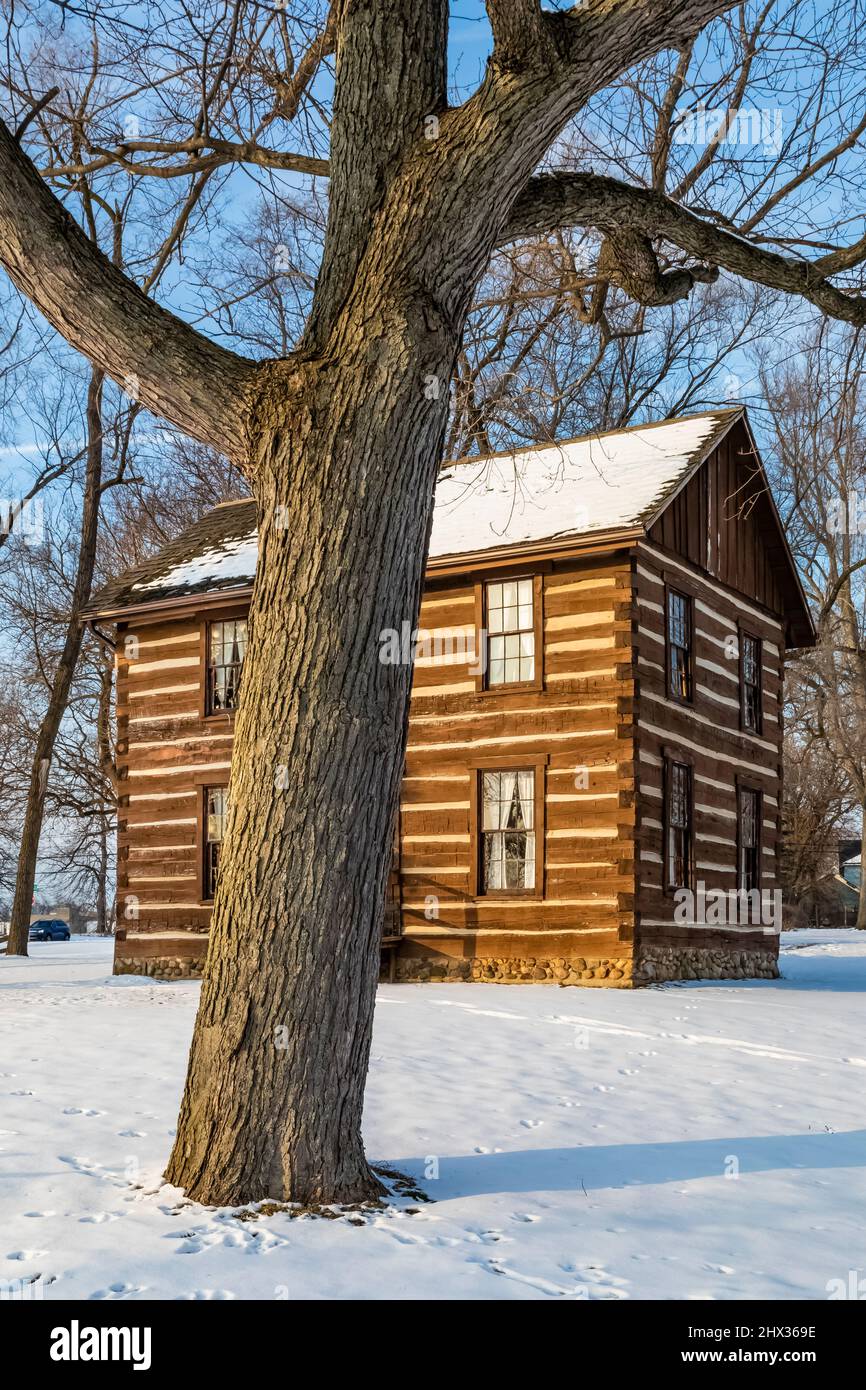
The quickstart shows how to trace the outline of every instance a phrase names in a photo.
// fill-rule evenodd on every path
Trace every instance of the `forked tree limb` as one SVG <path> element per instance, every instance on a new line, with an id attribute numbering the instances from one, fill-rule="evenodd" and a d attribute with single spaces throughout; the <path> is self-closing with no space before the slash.
<path id="1" fill-rule="evenodd" d="M 857 325 L 866 324 L 866 297 L 840 289 L 826 278 L 831 274 L 866 261 L 866 239 L 814 262 L 775 253 L 709 223 L 659 193 L 632 186 L 610 177 L 588 173 L 555 173 L 532 177 L 515 203 L 501 239 L 502 244 L 528 236 L 536 236 L 567 225 L 592 226 L 606 233 L 664 239 L 694 257 L 706 268 L 721 267 L 750 281 L 805 298 L 831 317 Z"/>
<path id="2" fill-rule="evenodd" d="M 209 340 L 146 295 L 99 251 L 53 194 L 4 124 L 0 121 L 0 260 L 15 285 L 33 302 L 55 329 L 70 343 L 155 414 L 163 416 L 195 438 L 242 460 L 245 450 L 242 404 L 255 372 L 255 364 Z"/>

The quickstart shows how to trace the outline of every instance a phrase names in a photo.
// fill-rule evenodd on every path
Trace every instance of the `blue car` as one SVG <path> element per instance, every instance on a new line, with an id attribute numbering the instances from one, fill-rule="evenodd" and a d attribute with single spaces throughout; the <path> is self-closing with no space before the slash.
<path id="1" fill-rule="evenodd" d="M 68 924 L 61 919 L 41 919 L 32 923 L 29 930 L 29 940 L 34 941 L 65 941 L 70 939 L 70 930 Z"/>

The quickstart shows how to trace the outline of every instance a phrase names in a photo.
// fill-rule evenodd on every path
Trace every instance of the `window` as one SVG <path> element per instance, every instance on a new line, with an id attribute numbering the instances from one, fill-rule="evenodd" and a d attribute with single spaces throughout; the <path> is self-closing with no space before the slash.
<path id="1" fill-rule="evenodd" d="M 668 767 L 666 849 L 667 883 L 670 888 L 690 888 L 692 875 L 692 785 L 691 768 L 686 764 L 670 760 Z"/>
<path id="2" fill-rule="evenodd" d="M 687 702 L 692 702 L 692 605 L 689 597 L 673 589 L 667 589 L 667 615 L 668 693 L 672 698 Z"/>
<path id="3" fill-rule="evenodd" d="M 209 715 L 236 709 L 238 704 L 243 663 L 247 648 L 248 632 L 247 620 L 242 618 L 209 622 L 207 630 L 206 710 Z"/>
<path id="4" fill-rule="evenodd" d="M 739 889 L 747 892 L 760 891 L 761 883 L 761 794 L 756 790 L 741 788 L 739 792 L 739 844 L 738 885 Z"/>
<path id="5" fill-rule="evenodd" d="M 760 733 L 762 722 L 762 640 L 741 632 L 740 641 L 741 671 L 741 700 L 742 724 L 744 729 Z"/>
<path id="6" fill-rule="evenodd" d="M 529 770 L 481 771 L 481 892 L 534 890 L 536 882 L 535 792 L 536 772 Z"/>
<path id="7" fill-rule="evenodd" d="M 535 682 L 536 674 L 536 652 L 534 580 L 530 577 L 500 582 L 487 583 L 485 587 L 485 603 L 487 634 L 487 687 Z"/>
<path id="8" fill-rule="evenodd" d="M 210 900 L 214 899 L 218 876 L 220 851 L 224 835 L 227 806 L 227 787 L 209 787 L 204 789 L 204 852 L 203 875 L 203 899 Z"/>

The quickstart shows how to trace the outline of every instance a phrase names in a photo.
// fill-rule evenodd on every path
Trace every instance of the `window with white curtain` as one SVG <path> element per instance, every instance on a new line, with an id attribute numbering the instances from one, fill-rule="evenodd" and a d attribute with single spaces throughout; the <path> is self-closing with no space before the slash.
<path id="1" fill-rule="evenodd" d="M 506 770 L 502 771 L 483 771 L 482 776 L 481 835 L 482 841 L 482 883 L 484 892 L 503 890 L 534 890 L 536 879 L 535 806 L 535 772 L 531 770 Z"/>
<path id="2" fill-rule="evenodd" d="M 492 686 L 532 682 L 535 678 L 534 586 L 532 577 L 502 582 L 491 582 L 486 585 L 487 659 L 487 685 Z"/>
<path id="3" fill-rule="evenodd" d="M 236 709 L 238 704 L 242 670 L 248 642 L 248 625 L 246 618 L 209 622 L 208 627 L 207 670 L 207 688 L 206 707 L 209 715 Z"/>

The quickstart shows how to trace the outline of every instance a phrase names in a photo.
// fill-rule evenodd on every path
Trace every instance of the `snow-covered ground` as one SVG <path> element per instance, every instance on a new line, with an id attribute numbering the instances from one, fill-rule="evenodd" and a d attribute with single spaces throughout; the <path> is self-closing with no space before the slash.
<path id="1" fill-rule="evenodd" d="M 159 1182 L 175 1122 L 199 986 L 110 976 L 111 942 L 84 940 L 32 946 L 30 961 L 0 958 L 0 1281 L 41 1278 L 45 1298 L 525 1298 L 826 1299 L 831 1281 L 866 1277 L 866 940 L 852 930 L 786 936 L 781 981 L 667 986 L 638 992 L 485 985 L 395 985 L 380 989 L 365 1126 L 370 1156 L 416 1176 L 434 1199 L 428 1206 L 408 1202 L 359 1220 L 290 1219 L 284 1212 L 252 1221 L 198 1207 Z"/>

